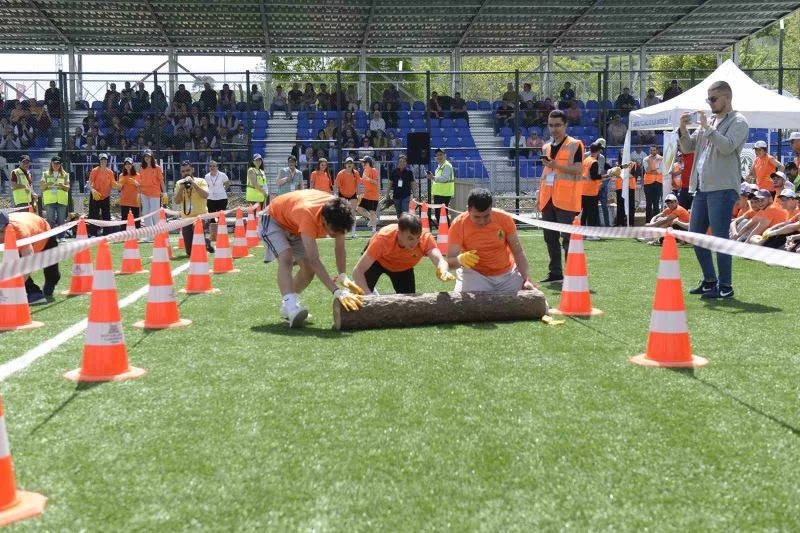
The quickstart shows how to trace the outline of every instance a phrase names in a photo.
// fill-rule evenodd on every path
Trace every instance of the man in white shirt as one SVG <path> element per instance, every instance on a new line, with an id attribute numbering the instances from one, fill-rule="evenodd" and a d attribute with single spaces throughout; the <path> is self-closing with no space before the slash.
<path id="1" fill-rule="evenodd" d="M 214 213 L 221 211 L 227 210 L 228 201 L 227 190 L 230 186 L 230 182 L 228 177 L 225 173 L 218 170 L 218 162 L 212 159 L 209 164 L 209 171 L 204 178 L 208 186 L 207 209 L 209 213 Z"/>
<path id="2" fill-rule="evenodd" d="M 522 103 L 530 101 L 535 101 L 535 96 L 531 89 L 531 84 L 526 82 L 523 86 L 523 90 L 520 94 L 520 99 Z"/>
<path id="3" fill-rule="evenodd" d="M 374 111 L 371 119 L 369 123 L 369 130 L 376 131 L 380 130 L 385 132 L 386 126 L 385 122 L 381 115 L 380 111 Z"/>
<path id="4" fill-rule="evenodd" d="M 279 110 L 284 111 L 287 119 L 291 119 L 291 114 L 288 103 L 287 95 L 283 90 L 281 85 L 276 86 L 276 91 L 273 97 L 272 103 L 270 106 L 270 118 L 274 118 L 274 111 Z"/>

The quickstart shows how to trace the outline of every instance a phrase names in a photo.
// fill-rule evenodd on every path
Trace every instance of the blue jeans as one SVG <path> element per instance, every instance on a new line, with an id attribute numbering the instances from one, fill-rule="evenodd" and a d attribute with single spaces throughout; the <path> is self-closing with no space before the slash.
<path id="1" fill-rule="evenodd" d="M 411 197 L 407 197 L 402 199 L 394 198 L 394 205 L 396 212 L 398 218 L 404 213 L 408 212 L 410 204 Z"/>
<path id="2" fill-rule="evenodd" d="M 732 210 L 739 194 L 737 190 L 730 189 L 721 191 L 705 192 L 697 191 L 693 199 L 689 230 L 704 235 L 710 226 L 713 236 L 725 239 L 729 238 L 729 228 L 732 218 Z M 695 246 L 695 253 L 703 273 L 704 280 L 709 282 L 718 280 L 720 285 L 730 286 L 732 282 L 732 256 L 725 254 L 717 253 L 717 265 L 719 272 L 718 277 L 715 270 L 711 250 Z"/>
<path id="3" fill-rule="evenodd" d="M 600 222 L 601 226 L 607 227 L 613 225 L 610 219 L 610 215 L 608 207 L 608 180 L 603 182 L 601 187 L 599 196 L 600 206 Z"/>

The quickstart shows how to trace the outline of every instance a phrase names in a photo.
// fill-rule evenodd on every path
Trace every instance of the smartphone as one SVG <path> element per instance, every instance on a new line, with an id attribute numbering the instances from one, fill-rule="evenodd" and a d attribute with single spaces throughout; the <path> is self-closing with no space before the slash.
<path id="1" fill-rule="evenodd" d="M 695 124 L 699 122 L 699 117 L 698 112 L 693 112 L 689 114 L 688 121 L 691 124 Z"/>
<path id="2" fill-rule="evenodd" d="M 551 158 L 549 156 L 545 155 L 541 155 L 540 158 L 541 160 L 546 161 L 551 161 Z"/>

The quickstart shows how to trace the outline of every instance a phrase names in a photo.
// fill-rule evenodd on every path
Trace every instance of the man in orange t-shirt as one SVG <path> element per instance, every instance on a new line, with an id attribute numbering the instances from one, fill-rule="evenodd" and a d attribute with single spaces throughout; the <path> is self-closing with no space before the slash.
<path id="1" fill-rule="evenodd" d="M 278 261 L 277 281 L 283 300 L 280 315 L 288 321 L 290 327 L 302 327 L 308 316 L 308 310 L 299 303 L 299 295 L 309 284 L 316 275 L 341 303 L 345 310 L 358 310 L 361 305 L 360 296 L 364 291 L 349 279 L 346 273 L 345 233 L 353 226 L 355 217 L 353 210 L 348 201 L 317 190 L 307 189 L 286 193 L 277 197 L 268 205 L 268 212 L 261 217 L 259 224 L 259 233 L 266 246 L 264 262 Z M 328 236 L 334 238 L 334 249 L 339 276 L 338 281 L 346 288 L 338 288 L 321 262 L 316 240 Z M 295 264 L 299 265 L 300 271 L 293 277 L 292 271 Z"/>
<path id="2" fill-rule="evenodd" d="M 787 213 L 787 220 L 770 227 L 759 235 L 751 236 L 750 243 L 759 244 L 771 248 L 787 248 L 787 242 L 790 243 L 789 249 L 794 248 L 794 243 L 800 230 L 800 216 L 797 209 L 797 196 L 794 190 L 789 188 L 785 188 L 779 193 L 777 201 L 782 202 L 782 207 Z"/>
<path id="3" fill-rule="evenodd" d="M 398 222 L 384 227 L 371 238 L 365 251 L 354 268 L 353 279 L 356 284 L 366 288 L 366 293 L 371 295 L 380 276 L 386 273 L 391 281 L 396 294 L 411 294 L 416 293 L 414 268 L 423 257 L 428 257 L 435 266 L 437 277 L 444 282 L 455 279 L 448 271 L 449 265 L 437 247 L 436 241 L 428 231 L 423 232 L 420 219 L 414 214 L 404 213 L 398 218 Z"/>
<path id="4" fill-rule="evenodd" d="M 363 193 L 358 204 L 357 212 L 363 216 L 368 217 L 370 226 L 372 230 L 373 236 L 376 232 L 378 222 L 376 213 L 378 206 L 380 183 L 380 175 L 378 170 L 374 166 L 374 159 L 370 156 L 366 156 L 361 160 L 363 168 L 360 181 L 363 186 Z"/>
<path id="5" fill-rule="evenodd" d="M 354 212 L 357 210 L 357 197 L 358 187 L 361 177 L 355 168 L 355 164 L 352 157 L 347 157 L 345 161 L 345 168 L 338 172 L 334 182 L 334 186 L 339 197 L 348 200 Z M 354 222 L 352 229 L 352 237 L 356 237 L 356 226 Z"/>
<path id="6" fill-rule="evenodd" d="M 0 242 L 5 242 L 5 232 L 10 225 L 14 230 L 17 242 L 27 238 L 47 232 L 51 229 L 47 221 L 43 218 L 33 213 L 24 212 L 0 213 Z M 26 276 L 25 285 L 28 303 L 34 305 L 46 304 L 53 294 L 56 285 L 61 277 L 57 263 L 43 268 L 45 283 L 41 289 L 30 276 Z M 28 245 L 18 246 L 19 255 L 22 257 L 47 250 L 58 246 L 57 235 L 38 240 Z"/>
<path id="7" fill-rule="evenodd" d="M 747 212 L 743 217 L 750 218 L 736 234 L 730 237 L 742 242 L 751 242 L 755 244 L 760 244 L 760 240 L 764 231 L 778 224 L 786 221 L 788 216 L 785 210 L 773 203 L 772 195 L 767 189 L 759 189 L 755 194 L 753 201 L 753 206 L 755 213 L 749 217 Z M 758 237 L 758 239 L 753 239 L 753 237 Z"/>
<path id="8" fill-rule="evenodd" d="M 516 292 L 522 289 L 529 290 L 533 289 L 529 274 L 528 261 L 521 245 L 513 218 L 507 213 L 501 210 L 492 208 L 493 201 L 491 193 L 487 189 L 477 188 L 470 192 L 467 203 L 468 210 L 455 218 L 450 229 L 447 259 L 450 266 L 456 268 L 456 291 L 491 291 Z"/>
<path id="9" fill-rule="evenodd" d="M 678 197 L 674 194 L 668 194 L 665 199 L 666 208 L 661 212 L 653 217 L 649 222 L 644 225 L 647 227 L 670 228 L 681 230 L 688 230 L 688 226 L 690 218 L 689 212 L 678 204 Z"/>
<path id="10" fill-rule="evenodd" d="M 109 156 L 102 152 L 99 156 L 99 165 L 93 168 L 89 176 L 90 193 L 89 206 L 89 219 L 110 221 L 110 194 L 112 187 L 117 187 L 113 172 L 108 166 Z M 90 225 L 88 229 L 89 236 L 93 237 L 99 234 L 101 227 Z M 110 228 L 107 227 L 103 228 L 103 235 L 108 235 Z"/>

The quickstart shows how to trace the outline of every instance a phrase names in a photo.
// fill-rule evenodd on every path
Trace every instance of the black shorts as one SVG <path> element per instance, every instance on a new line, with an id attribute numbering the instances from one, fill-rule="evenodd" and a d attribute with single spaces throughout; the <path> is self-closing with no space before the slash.
<path id="1" fill-rule="evenodd" d="M 338 195 L 341 199 L 342 198 L 349 200 L 355 199 L 357 198 L 357 194 L 353 194 L 352 196 L 346 196 L 339 192 Z"/>
<path id="2" fill-rule="evenodd" d="M 378 200 L 370 200 L 362 198 L 359 202 L 358 206 L 368 211 L 377 211 L 378 204 Z"/>

